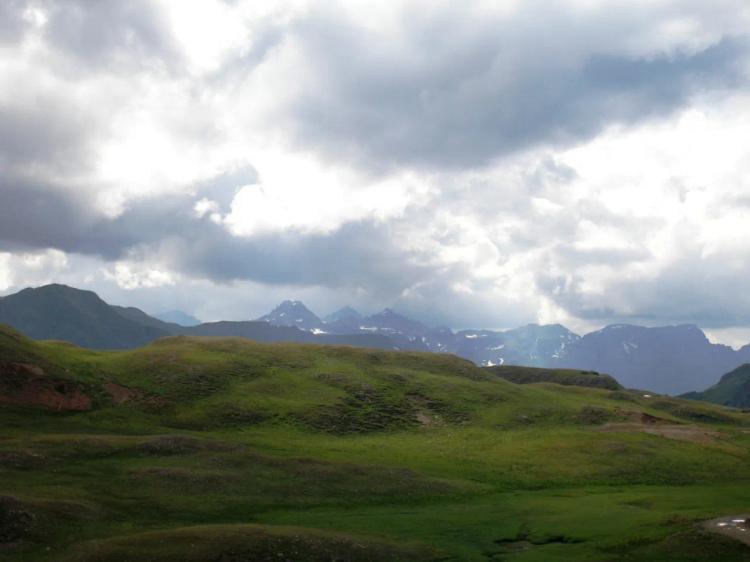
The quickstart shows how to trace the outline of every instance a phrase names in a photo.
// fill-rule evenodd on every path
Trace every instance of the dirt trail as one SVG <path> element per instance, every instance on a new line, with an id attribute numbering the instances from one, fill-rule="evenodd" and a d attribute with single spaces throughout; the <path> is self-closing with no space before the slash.
<path id="1" fill-rule="evenodd" d="M 738 515 L 726 516 L 706 521 L 703 525 L 707 530 L 721 534 L 738 540 L 750 546 L 750 514 L 742 514 Z"/>

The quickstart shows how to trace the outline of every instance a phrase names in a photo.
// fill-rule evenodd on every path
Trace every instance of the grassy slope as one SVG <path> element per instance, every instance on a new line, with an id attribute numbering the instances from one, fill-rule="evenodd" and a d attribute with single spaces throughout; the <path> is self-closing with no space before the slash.
<path id="1" fill-rule="evenodd" d="M 692 392 L 683 396 L 686 398 L 704 401 L 741 408 L 750 408 L 750 364 L 745 364 L 732 371 L 723 376 L 717 384 L 701 392 Z"/>
<path id="2" fill-rule="evenodd" d="M 747 510 L 749 502 L 750 416 L 716 406 L 626 392 L 549 384 L 513 385 L 457 357 L 285 344 L 263 345 L 237 339 L 170 338 L 132 352 L 93 352 L 54 342 L 38 344 L 0 331 L 0 359 L 40 363 L 49 373 L 81 382 L 97 404 L 90 412 L 68 414 L 15 407 L 0 408 L 0 496 L 0 533 L 22 539 L 15 549 L 0 549 L 0 560 L 134 560 L 152 556 L 159 560 L 265 560 L 383 559 L 510 560 L 705 560 L 708 553 L 720 560 L 750 560 L 746 547 L 698 531 L 693 523 L 710 517 Z M 604 422 L 626 422 L 634 411 L 716 432 L 717 437 L 703 442 L 678 441 L 633 430 L 614 432 L 598 431 Z M 102 385 L 114 381 L 140 393 L 129 402 L 115 406 Z"/>
<path id="3" fill-rule="evenodd" d="M 549 382 L 558 384 L 617 390 L 623 387 L 611 376 L 593 371 L 584 371 L 572 369 L 548 369 L 532 367 L 504 365 L 483 368 L 488 372 L 517 384 L 527 384 L 543 382 Z"/>

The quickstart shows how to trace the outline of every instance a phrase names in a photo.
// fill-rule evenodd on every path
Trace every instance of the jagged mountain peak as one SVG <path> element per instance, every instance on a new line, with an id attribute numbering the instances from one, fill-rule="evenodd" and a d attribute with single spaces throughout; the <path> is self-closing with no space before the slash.
<path id="1" fill-rule="evenodd" d="M 302 301 L 296 300 L 284 300 L 269 313 L 259 318 L 258 320 L 267 322 L 273 325 L 282 326 L 292 326 L 307 330 L 312 330 L 318 328 L 323 324 L 320 318 L 307 308 Z"/>
<path id="2" fill-rule="evenodd" d="M 381 311 L 377 313 L 370 316 L 369 318 L 377 318 L 379 317 L 386 318 L 405 319 L 414 322 L 418 322 L 409 318 L 404 315 L 397 312 L 391 308 L 386 308 Z"/>

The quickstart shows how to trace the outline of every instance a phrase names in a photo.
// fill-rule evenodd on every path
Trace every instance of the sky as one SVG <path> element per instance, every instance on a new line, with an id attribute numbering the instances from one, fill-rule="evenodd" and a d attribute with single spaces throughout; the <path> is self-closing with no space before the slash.
<path id="1" fill-rule="evenodd" d="M 508 328 L 532 322 L 563 324 L 580 333 L 621 322 L 649 325 L 696 323 L 714 339 L 737 346 L 750 340 L 750 4 L 745 0 L 507 0 L 502 2 L 241 0 L 3 0 L 0 4 L 0 295 L 55 281 L 94 290 L 111 303 L 136 305 L 151 313 L 177 308 L 207 320 L 256 318 L 285 298 L 300 299 L 321 315 L 348 304 L 369 313 L 389 306 L 431 324 L 458 327 Z"/>

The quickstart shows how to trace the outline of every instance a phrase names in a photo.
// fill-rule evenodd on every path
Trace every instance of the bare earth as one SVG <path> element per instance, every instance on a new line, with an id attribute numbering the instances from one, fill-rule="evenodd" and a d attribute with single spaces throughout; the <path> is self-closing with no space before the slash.
<path id="1" fill-rule="evenodd" d="M 670 425 L 631 423 L 609 423 L 604 425 L 597 429 L 598 431 L 609 432 L 636 432 L 638 431 L 654 435 L 657 435 L 672 439 L 701 443 L 707 443 L 715 441 L 719 436 L 718 432 L 698 426 L 682 425 Z"/>
<path id="2" fill-rule="evenodd" d="M 738 515 L 726 516 L 706 521 L 703 525 L 707 530 L 721 534 L 738 540 L 746 544 L 750 545 L 750 514 L 742 514 Z"/>

